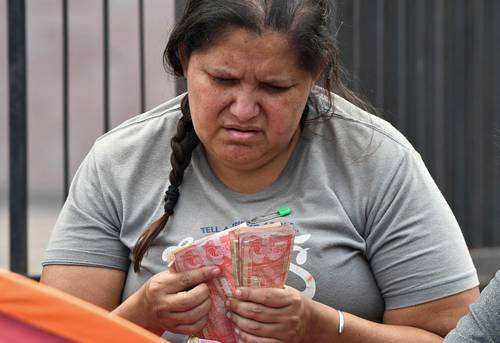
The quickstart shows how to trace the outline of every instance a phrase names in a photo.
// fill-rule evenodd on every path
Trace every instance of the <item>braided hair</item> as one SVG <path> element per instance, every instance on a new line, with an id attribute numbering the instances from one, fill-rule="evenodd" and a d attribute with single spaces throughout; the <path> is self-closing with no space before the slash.
<path id="1" fill-rule="evenodd" d="M 141 235 L 136 244 L 133 251 L 133 259 L 134 271 L 138 272 L 143 257 L 154 240 L 165 227 L 170 216 L 174 213 L 174 209 L 179 197 L 179 188 L 182 183 L 184 172 L 190 162 L 193 150 L 198 146 L 199 140 L 195 132 L 191 118 L 187 93 L 183 98 L 181 104 L 182 117 L 178 120 L 176 135 L 172 138 L 171 143 L 172 153 L 170 159 L 172 169 L 169 175 L 170 184 L 164 196 L 164 214 L 157 220 Z"/>

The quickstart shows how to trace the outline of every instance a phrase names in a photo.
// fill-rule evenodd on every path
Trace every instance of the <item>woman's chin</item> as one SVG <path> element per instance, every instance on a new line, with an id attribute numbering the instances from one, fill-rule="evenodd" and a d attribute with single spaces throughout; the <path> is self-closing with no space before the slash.
<path id="1" fill-rule="evenodd" d="M 233 170 L 250 171 L 255 170 L 261 167 L 265 162 L 265 154 L 261 153 L 257 148 L 253 148 L 242 146 L 232 147 L 228 149 L 224 149 L 217 152 L 209 159 L 212 165 L 214 163 L 221 167 L 233 169 Z"/>

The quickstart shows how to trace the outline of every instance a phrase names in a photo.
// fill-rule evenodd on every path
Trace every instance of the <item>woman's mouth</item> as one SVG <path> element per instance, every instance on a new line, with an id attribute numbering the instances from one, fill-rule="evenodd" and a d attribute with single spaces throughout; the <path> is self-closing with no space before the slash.
<path id="1" fill-rule="evenodd" d="M 248 140 L 253 138 L 260 132 L 256 129 L 252 128 L 245 128 L 227 127 L 226 130 L 231 138 L 237 140 Z"/>

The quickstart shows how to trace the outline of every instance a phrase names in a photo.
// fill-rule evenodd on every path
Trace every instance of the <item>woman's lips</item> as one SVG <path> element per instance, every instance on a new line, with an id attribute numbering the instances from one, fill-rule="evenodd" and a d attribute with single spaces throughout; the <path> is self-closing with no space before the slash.
<path id="1" fill-rule="evenodd" d="M 259 131 L 254 129 L 234 128 L 226 128 L 226 130 L 228 134 L 232 139 L 237 140 L 243 141 L 252 139 L 258 135 Z"/>

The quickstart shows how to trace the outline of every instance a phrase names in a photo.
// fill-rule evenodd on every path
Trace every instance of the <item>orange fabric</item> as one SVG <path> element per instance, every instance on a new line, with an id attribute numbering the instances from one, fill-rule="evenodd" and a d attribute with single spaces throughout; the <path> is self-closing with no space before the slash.
<path id="1" fill-rule="evenodd" d="M 36 282 L 24 277 L 5 270 L 0 270 L 0 312 L 46 331 L 74 341 L 81 342 L 166 343 L 167 341 L 144 329 L 120 317 L 113 315 L 102 309 L 80 299 L 45 285 Z"/>

